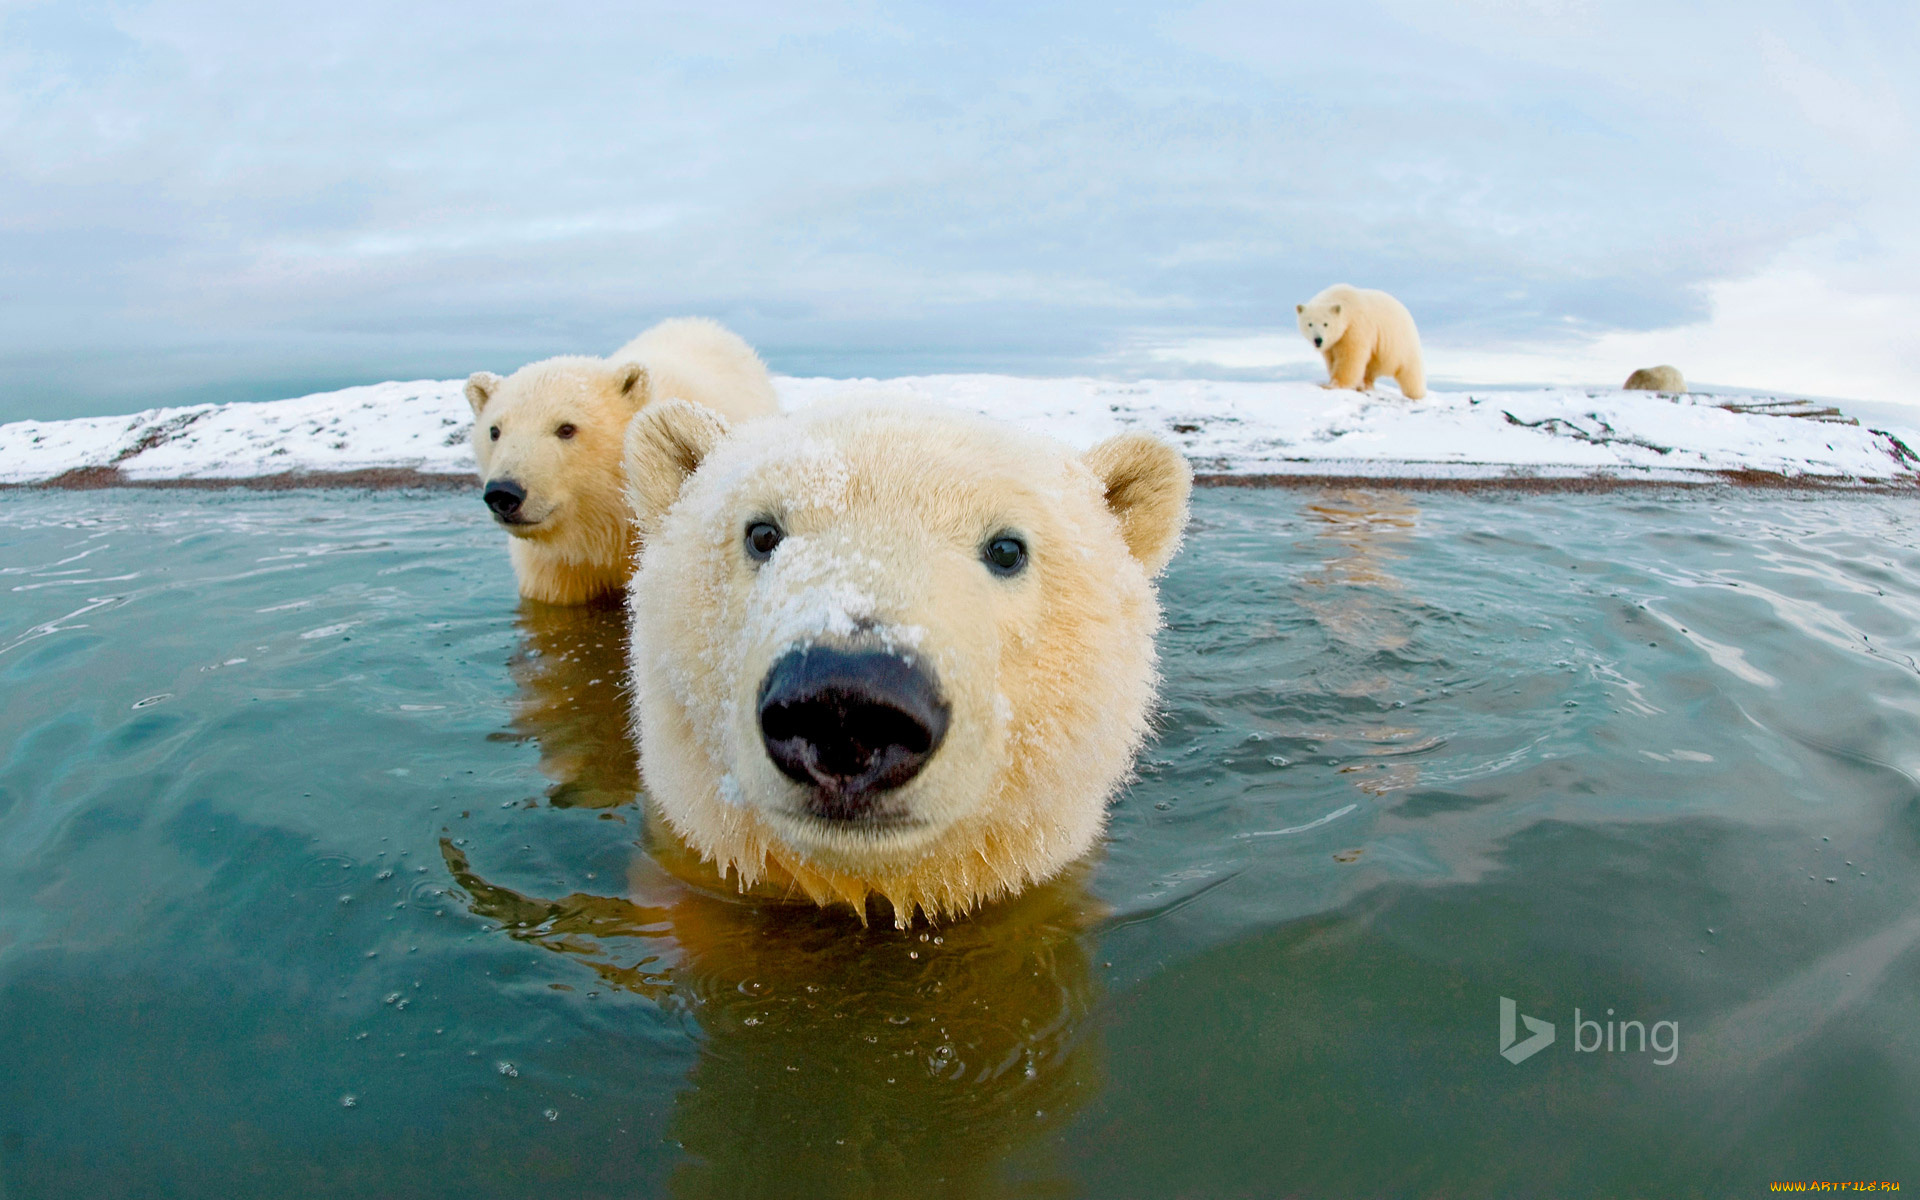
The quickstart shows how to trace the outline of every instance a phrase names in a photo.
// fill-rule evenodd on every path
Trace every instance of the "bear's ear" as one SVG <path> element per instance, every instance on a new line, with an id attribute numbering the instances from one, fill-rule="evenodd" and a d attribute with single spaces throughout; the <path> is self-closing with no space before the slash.
<path id="1" fill-rule="evenodd" d="M 728 431 L 727 421 L 711 409 L 685 400 L 673 399 L 645 407 L 633 420 L 626 431 L 624 460 L 627 498 L 643 540 L 651 536 L 663 516 L 678 497 L 685 482 Z"/>
<path id="2" fill-rule="evenodd" d="M 482 371 L 471 374 L 463 390 L 473 413 L 477 417 L 502 381 L 501 377 L 491 372 Z"/>
<path id="3" fill-rule="evenodd" d="M 1331 308 L 1331 313 L 1337 315 L 1342 312 L 1342 305 L 1335 303 Z"/>
<path id="4" fill-rule="evenodd" d="M 1304 304 L 1296 304 L 1296 313 L 1301 315 L 1304 311 Z"/>
<path id="5" fill-rule="evenodd" d="M 620 392 L 637 411 L 648 403 L 651 393 L 650 375 L 644 365 L 637 363 L 626 363 L 618 365 L 616 380 Z"/>
<path id="6" fill-rule="evenodd" d="M 1159 574 L 1178 547 L 1186 522 L 1192 483 L 1191 468 L 1179 451 L 1160 439 L 1143 433 L 1128 433 L 1105 441 L 1090 449 L 1081 459 L 1103 483 L 1105 503 L 1118 520 L 1128 549 L 1151 576 Z"/>

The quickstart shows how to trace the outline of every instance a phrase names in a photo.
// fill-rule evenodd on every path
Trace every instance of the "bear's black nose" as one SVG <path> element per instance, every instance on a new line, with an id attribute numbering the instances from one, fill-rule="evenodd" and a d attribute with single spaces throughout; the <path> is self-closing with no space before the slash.
<path id="1" fill-rule="evenodd" d="M 486 484 L 483 494 L 484 503 L 498 518 L 511 518 L 517 514 L 526 497 L 526 490 L 512 480 L 493 480 Z"/>
<path id="2" fill-rule="evenodd" d="M 1318 348 L 1322 346 L 1322 338 L 1317 336 L 1313 340 L 1313 344 Z"/>
<path id="3" fill-rule="evenodd" d="M 911 780 L 942 744 L 951 712 L 931 673 L 910 659 L 882 651 L 854 651 L 815 646 L 787 653 L 775 663 L 760 686 L 758 712 L 764 747 L 781 773 L 813 789 L 808 805 L 814 815 L 831 820 L 853 821 L 873 818 L 879 795 Z"/>

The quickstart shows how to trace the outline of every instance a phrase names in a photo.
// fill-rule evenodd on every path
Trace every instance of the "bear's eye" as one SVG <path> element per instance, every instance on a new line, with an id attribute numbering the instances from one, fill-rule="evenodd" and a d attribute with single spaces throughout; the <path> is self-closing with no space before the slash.
<path id="1" fill-rule="evenodd" d="M 495 441 L 499 440 L 501 433 L 499 425 L 492 425 L 489 431 L 490 440 Z"/>
<path id="2" fill-rule="evenodd" d="M 555 435 L 562 440 L 569 440 L 573 438 L 577 432 L 576 426 L 571 423 L 562 423 L 555 430 Z"/>
<path id="3" fill-rule="evenodd" d="M 986 543 L 982 553 L 983 560 L 996 575 L 1011 576 L 1022 570 L 1027 563 L 1027 547 L 1019 538 L 1006 534 L 999 534 Z"/>
<path id="4" fill-rule="evenodd" d="M 757 521 L 748 525 L 745 532 L 745 544 L 748 556 L 755 561 L 766 561 L 784 538 L 784 534 L 776 525 L 766 521 Z"/>

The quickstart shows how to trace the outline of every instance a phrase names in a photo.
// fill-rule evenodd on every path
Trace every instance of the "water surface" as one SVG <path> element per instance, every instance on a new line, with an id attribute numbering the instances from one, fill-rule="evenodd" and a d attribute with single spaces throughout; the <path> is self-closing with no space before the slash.
<path id="1" fill-rule="evenodd" d="M 385 494 L 13 493 L 0 539 L 0 1195 L 53 1196 L 1725 1195 L 1762 1193 L 1773 1179 L 1920 1180 L 1920 507 L 1903 498 L 1700 492 L 1597 496 L 1221 490 L 1199 494 L 1189 542 L 1166 579 L 1165 717 L 1100 853 L 1066 879 L 965 922 L 898 933 L 688 888 L 660 863 L 624 735 L 618 612 L 520 609 L 497 536 L 472 498 Z M 1580 1049 L 1580 1019 L 1678 1027 L 1674 1050 Z M 1555 1042 L 1517 1064 L 1500 1056 L 1499 998 L 1556 1027 Z"/>

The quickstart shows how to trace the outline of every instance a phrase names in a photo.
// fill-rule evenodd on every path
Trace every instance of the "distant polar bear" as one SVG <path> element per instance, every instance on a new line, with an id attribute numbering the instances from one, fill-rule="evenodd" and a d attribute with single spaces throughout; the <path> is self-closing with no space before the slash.
<path id="1" fill-rule="evenodd" d="M 644 785 L 667 823 L 693 851 L 747 888 L 849 905 L 865 919 L 870 898 L 883 899 L 895 924 L 956 915 L 1054 876 L 1091 847 L 1148 728 L 1160 612 L 1152 580 L 1172 557 L 1186 521 L 1191 471 L 1176 449 L 1143 433 L 1121 434 L 1082 453 L 1015 428 L 903 398 L 849 400 L 728 430 L 723 420 L 690 404 L 650 406 L 628 430 L 629 492 L 642 533 L 641 562 L 629 594 L 635 727 Z"/>
<path id="2" fill-rule="evenodd" d="M 530 364 L 506 378 L 485 371 L 472 374 L 464 389 L 475 416 L 472 443 L 482 481 L 482 497 L 497 523 L 511 536 L 510 556 L 522 597 L 562 605 L 582 604 L 621 592 L 631 576 L 635 547 L 633 525 L 623 491 L 622 457 L 626 428 L 635 414 L 654 401 L 677 398 L 696 402 L 736 422 L 777 412 L 777 402 L 766 367 L 748 343 L 711 319 L 679 317 L 658 323 L 606 359 L 581 356 L 558 357 Z"/>
<path id="3" fill-rule="evenodd" d="M 1426 395 L 1423 360 L 1415 321 L 1404 305 L 1388 293 L 1336 283 L 1296 309 L 1300 331 L 1322 352 L 1331 376 L 1325 387 L 1367 391 L 1379 376 L 1394 377 L 1405 397 L 1418 400 Z"/>
<path id="4" fill-rule="evenodd" d="M 1687 389 L 1683 376 L 1677 368 L 1670 365 L 1661 365 L 1656 367 L 1636 369 L 1628 378 L 1623 386 L 1623 390 L 1644 390 L 1677 395 L 1686 393 Z"/>

